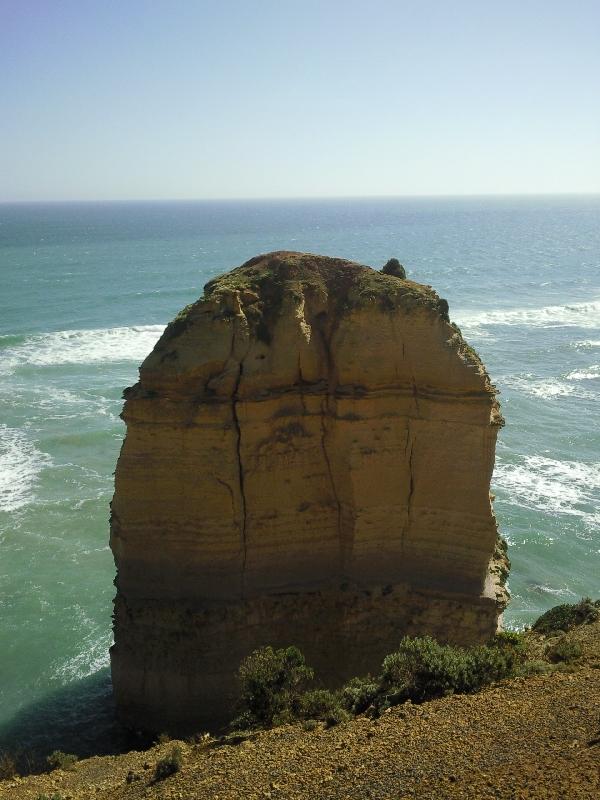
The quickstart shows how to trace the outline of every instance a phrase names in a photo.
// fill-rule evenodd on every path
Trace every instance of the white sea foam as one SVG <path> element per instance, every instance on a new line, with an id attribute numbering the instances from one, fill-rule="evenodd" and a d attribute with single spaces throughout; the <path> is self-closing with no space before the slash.
<path id="1" fill-rule="evenodd" d="M 578 341 L 573 343 L 572 346 L 578 349 L 589 350 L 589 349 L 600 348 L 600 340 L 584 340 Z"/>
<path id="2" fill-rule="evenodd" d="M 147 356 L 164 330 L 163 325 L 140 326 L 85 330 L 69 330 L 29 336 L 22 343 L 2 349 L 0 356 L 0 371 L 12 371 L 18 367 L 27 365 L 40 366 L 98 363 L 113 361 L 134 361 L 139 362 Z"/>
<path id="3" fill-rule="evenodd" d="M 551 400 L 567 397 L 586 400 L 592 400 L 597 398 L 596 394 L 581 386 L 559 378 L 537 379 L 531 374 L 506 376 L 497 380 L 500 385 L 507 386 L 534 397 Z"/>
<path id="4" fill-rule="evenodd" d="M 523 326 L 539 328 L 561 327 L 600 328 L 600 299 L 592 301 L 561 305 L 547 306 L 540 308 L 520 308 L 505 310 L 484 311 L 475 313 L 461 312 L 453 314 L 453 318 L 464 331 L 480 335 L 485 326 Z"/>
<path id="5" fill-rule="evenodd" d="M 25 432 L 0 423 L 0 511 L 13 512 L 26 505 L 31 501 L 35 484 L 42 469 L 51 463 L 50 456 L 40 451 L 29 441 Z"/>
<path id="6" fill-rule="evenodd" d="M 53 665 L 51 672 L 52 677 L 64 681 L 79 680 L 95 673 L 109 665 L 109 649 L 112 643 L 112 636 L 105 632 L 100 633 L 91 619 L 87 621 L 87 633 L 80 632 L 79 638 L 81 649 L 79 653 L 63 663 L 59 662 Z M 78 606 L 71 610 L 78 616 Z"/>
<path id="7" fill-rule="evenodd" d="M 509 493 L 512 502 L 525 507 L 556 514 L 568 514 L 586 518 L 586 522 L 593 524 L 597 513 L 591 509 L 596 507 L 600 490 L 600 464 L 588 464 L 572 461 L 562 461 L 541 456 L 525 456 L 518 464 L 501 462 L 497 464 L 494 474 L 493 484 Z"/>
<path id="8" fill-rule="evenodd" d="M 600 378 L 600 365 L 593 365 L 587 369 L 580 370 L 576 370 L 570 373 L 566 377 L 570 380 L 579 380 L 577 381 L 596 379 Z"/>

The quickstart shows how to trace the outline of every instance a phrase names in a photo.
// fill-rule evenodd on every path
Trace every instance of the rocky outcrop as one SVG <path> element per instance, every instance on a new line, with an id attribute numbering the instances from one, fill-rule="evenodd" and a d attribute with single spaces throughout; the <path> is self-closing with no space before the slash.
<path id="1" fill-rule="evenodd" d="M 253 649 L 266 644 L 299 646 L 320 675 L 333 685 L 350 676 L 375 670 L 404 634 L 429 633 L 442 640 L 463 643 L 483 640 L 495 631 L 505 599 L 506 556 L 499 542 L 489 494 L 497 431 L 502 422 L 493 386 L 480 360 L 449 321 L 447 304 L 428 287 L 348 261 L 281 251 L 258 257 L 207 284 L 203 297 L 176 317 L 141 367 L 139 383 L 127 391 L 123 416 L 128 430 L 116 470 L 111 543 L 118 571 L 112 672 L 117 703 L 123 720 L 137 727 L 174 731 L 197 730 L 230 718 L 236 665 Z"/>

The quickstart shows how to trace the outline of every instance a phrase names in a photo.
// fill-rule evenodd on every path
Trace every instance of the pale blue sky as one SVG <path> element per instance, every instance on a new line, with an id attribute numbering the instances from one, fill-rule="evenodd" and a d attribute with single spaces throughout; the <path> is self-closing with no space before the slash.
<path id="1" fill-rule="evenodd" d="M 0 0 L 0 200 L 291 197 L 445 194 L 600 192 L 600 2 L 596 0 L 447 0 L 209 0 Z"/>

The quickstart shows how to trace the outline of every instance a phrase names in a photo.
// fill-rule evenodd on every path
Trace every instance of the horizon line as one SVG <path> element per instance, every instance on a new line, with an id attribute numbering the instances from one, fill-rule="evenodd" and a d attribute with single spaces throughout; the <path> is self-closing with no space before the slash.
<path id="1" fill-rule="evenodd" d="M 593 197 L 600 196 L 600 191 L 533 192 L 500 192 L 470 193 L 394 194 L 348 195 L 245 196 L 233 197 L 220 196 L 212 197 L 118 198 L 26 199 L 10 199 L 0 200 L 0 205 L 53 204 L 134 203 L 176 203 L 195 202 L 199 203 L 218 202 L 276 202 L 307 201 L 350 200 L 417 199 L 496 198 L 571 197 Z"/>

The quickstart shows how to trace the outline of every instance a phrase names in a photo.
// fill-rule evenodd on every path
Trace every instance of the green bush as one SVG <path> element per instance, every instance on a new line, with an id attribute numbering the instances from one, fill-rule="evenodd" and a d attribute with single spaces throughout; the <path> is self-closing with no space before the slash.
<path id="1" fill-rule="evenodd" d="M 559 605 L 546 612 L 537 619 L 532 628 L 540 634 L 549 634 L 569 630 L 579 625 L 592 623 L 600 619 L 600 601 L 593 601 L 589 598 L 584 598 L 576 604 L 565 604 Z"/>
<path id="2" fill-rule="evenodd" d="M 270 646 L 255 651 L 242 662 L 238 671 L 238 681 L 240 686 L 239 717 L 231 724 L 235 727 L 266 727 L 292 720 L 298 716 L 299 699 L 308 681 L 312 679 L 314 674 L 312 669 L 306 665 L 304 657 L 296 647 L 275 650 Z"/>
<path id="3" fill-rule="evenodd" d="M 385 658 L 382 666 L 381 687 L 389 704 L 394 705 L 409 700 L 417 702 L 465 690 L 467 683 L 467 662 L 463 652 L 451 647 L 439 644 L 430 637 L 414 638 L 406 637 L 401 640 L 399 649 Z"/>
<path id="4" fill-rule="evenodd" d="M 38 794 L 36 800 L 64 800 L 63 796 L 59 793 L 55 793 L 51 795 L 42 794 Z"/>
<path id="5" fill-rule="evenodd" d="M 353 714 L 361 714 L 374 704 L 378 695 L 380 686 L 377 680 L 369 676 L 362 678 L 353 678 L 342 688 L 342 703 L 345 708 Z"/>
<path id="6" fill-rule="evenodd" d="M 340 696 L 324 689 L 319 689 L 306 692 L 299 698 L 298 709 L 298 716 L 302 719 L 324 721 L 328 727 L 333 726 L 347 720 L 350 716 L 347 710 L 342 706 Z"/>
<path id="7" fill-rule="evenodd" d="M 570 663 L 580 658 L 583 652 L 581 645 L 577 642 L 569 639 L 567 637 L 563 637 L 557 642 L 546 647 L 545 654 L 549 661 L 556 663 L 560 662 L 565 663 Z"/>
<path id="8" fill-rule="evenodd" d="M 378 701 L 379 706 L 394 705 L 410 700 L 417 703 L 455 693 L 472 693 L 495 681 L 514 675 L 519 658 L 513 646 L 503 637 L 499 645 L 462 648 L 439 644 L 430 637 L 415 638 L 405 637 L 401 642 L 399 649 L 385 658 L 383 663 Z"/>
<path id="9" fill-rule="evenodd" d="M 306 684 L 313 678 L 313 670 L 306 665 L 303 655 L 295 647 L 279 650 L 268 647 L 255 651 L 240 666 L 238 676 L 241 692 L 240 715 L 231 725 L 237 728 L 267 727 L 293 721 L 323 721 L 328 725 L 335 725 L 353 715 L 369 712 L 376 716 L 387 708 L 410 700 L 417 703 L 455 693 L 472 693 L 491 683 L 519 674 L 527 674 L 524 667 L 526 660 L 525 640 L 522 634 L 506 631 L 496 635 L 485 645 L 463 648 L 440 644 L 430 637 L 403 638 L 397 651 L 388 655 L 383 661 L 381 675 L 375 677 L 353 678 L 338 693 L 322 689 L 305 691 Z"/>
<path id="10" fill-rule="evenodd" d="M 58 769 L 67 771 L 72 769 L 78 759 L 77 755 L 65 753 L 59 750 L 56 750 L 47 757 L 47 762 L 51 770 Z"/>
<path id="11" fill-rule="evenodd" d="M 406 279 L 406 271 L 405 269 L 396 258 L 389 259 L 381 270 L 383 274 L 393 275 L 394 276 L 402 279 Z"/>
<path id="12" fill-rule="evenodd" d="M 497 633 L 488 643 L 489 647 L 494 647 L 505 650 L 510 650 L 519 655 L 525 657 L 525 639 L 523 634 L 519 632 L 505 630 Z"/>
<path id="13" fill-rule="evenodd" d="M 155 768 L 154 777 L 154 781 L 157 782 L 163 780 L 176 773 L 181 769 L 182 763 L 182 752 L 180 746 L 174 746 L 171 751 L 170 754 L 158 761 Z"/>

